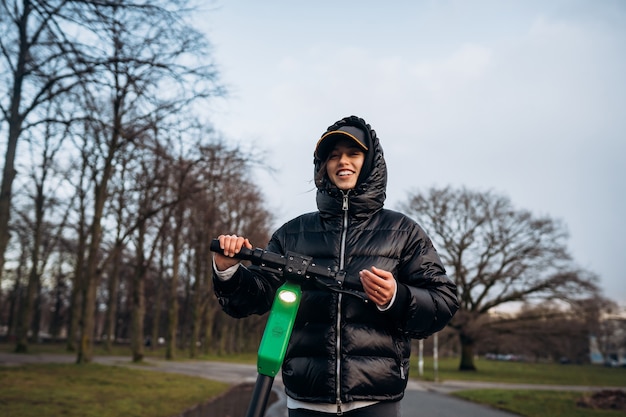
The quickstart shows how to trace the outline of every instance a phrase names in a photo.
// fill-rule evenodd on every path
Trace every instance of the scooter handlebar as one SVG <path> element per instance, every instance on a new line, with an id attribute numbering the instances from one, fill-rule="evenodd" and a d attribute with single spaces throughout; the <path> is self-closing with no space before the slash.
<path id="1" fill-rule="evenodd" d="M 263 269 L 285 276 L 287 280 L 304 281 L 311 280 L 317 284 L 331 291 L 348 293 L 362 299 L 367 302 L 368 298 L 363 291 L 362 287 L 350 286 L 345 280 L 346 276 L 344 271 L 334 271 L 327 267 L 311 263 L 312 258 L 294 253 L 288 252 L 286 256 L 264 250 L 259 248 L 251 249 L 242 247 L 240 251 L 233 257 L 241 260 L 247 260 Z M 223 253 L 218 239 L 213 239 L 210 245 L 210 250 L 217 253 Z"/>

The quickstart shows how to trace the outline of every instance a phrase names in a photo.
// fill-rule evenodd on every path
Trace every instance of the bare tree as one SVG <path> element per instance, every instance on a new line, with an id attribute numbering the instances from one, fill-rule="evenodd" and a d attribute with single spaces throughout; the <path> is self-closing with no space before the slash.
<path id="1" fill-rule="evenodd" d="M 0 190 L 0 279 L 3 270 L 5 253 L 9 239 L 9 226 L 13 185 L 17 172 L 15 165 L 18 143 L 25 132 L 46 119 L 48 114 L 37 114 L 37 110 L 43 106 L 61 98 L 78 84 L 81 76 L 93 70 L 77 54 L 77 49 L 70 47 L 74 41 L 60 29 L 67 20 L 63 14 L 72 2 L 66 1 L 51 2 L 34 0 L 15 0 L 0 2 L 0 91 L 0 121 L 8 126 L 7 146 Z M 65 122 L 65 118 L 61 116 L 60 121 Z"/>
<path id="2" fill-rule="evenodd" d="M 201 316 L 205 321 L 205 338 L 204 345 L 207 352 L 213 337 L 213 331 L 215 324 L 224 325 L 225 321 L 216 321 L 216 315 L 222 313 L 218 306 L 216 298 L 210 292 L 212 280 L 212 255 L 209 250 L 209 241 L 219 233 L 223 233 L 227 230 L 232 230 L 245 235 L 260 246 L 264 246 L 269 239 L 272 216 L 265 208 L 263 197 L 258 187 L 251 181 L 247 180 L 247 174 L 240 177 L 232 176 L 235 180 L 224 180 L 219 186 L 210 188 L 205 196 L 206 200 L 198 199 L 192 218 L 198 220 L 194 229 L 200 231 L 192 240 L 198 268 L 198 290 L 194 294 L 194 324 L 191 343 L 191 357 L 196 354 L 195 347 L 198 343 L 202 324 Z M 236 327 L 243 326 L 247 329 L 239 339 L 239 346 L 250 346 L 250 336 L 263 334 L 258 325 L 264 322 L 264 318 L 253 317 L 248 320 L 238 321 Z M 252 336 L 252 344 L 256 346 L 260 339 Z M 213 195 L 220 187 L 222 192 Z M 231 164 L 233 168 L 242 164 Z M 219 211 L 213 212 L 217 207 Z"/>
<path id="3" fill-rule="evenodd" d="M 206 350 L 211 345 L 239 349 L 263 320 L 229 323 L 218 315 L 215 297 L 210 296 L 211 258 L 207 243 L 217 232 L 237 229 L 261 243 L 267 240 L 271 218 L 248 169 L 263 164 L 263 155 L 224 146 L 206 129 L 207 121 L 194 121 L 197 101 L 223 95 L 214 67 L 207 65 L 208 43 L 185 19 L 193 13 L 186 0 L 115 1 L 107 2 L 78 1 L 50 3 L 26 0 L 0 3 L 0 49 L 4 83 L 0 83 L 0 109 L 9 137 L 0 201 L 0 248 L 3 256 L 8 243 L 8 226 L 3 229 L 3 202 L 10 198 L 15 176 L 18 139 L 28 134 L 33 144 L 45 145 L 46 135 L 37 127 L 58 125 L 69 130 L 74 146 L 70 159 L 79 161 L 66 178 L 74 188 L 75 204 L 69 220 L 71 229 L 57 248 L 59 264 L 45 271 L 45 257 L 36 249 L 47 245 L 44 241 L 34 242 L 21 224 L 15 253 L 21 256 L 15 275 L 13 330 L 17 323 L 16 310 L 21 304 L 24 314 L 35 315 L 39 288 L 46 302 L 56 285 L 54 327 L 56 335 L 67 318 L 67 349 L 78 350 L 77 363 L 92 361 L 93 341 L 100 334 L 97 304 L 108 302 L 104 333 L 110 342 L 116 336 L 115 323 L 124 318 L 122 333 L 133 337 L 134 359 L 141 359 L 144 333 L 145 295 L 161 285 L 150 282 L 155 272 L 170 288 L 168 351 L 173 352 L 177 340 L 187 339 L 194 347 L 204 337 Z M 32 209 L 33 229 L 48 239 L 50 225 L 43 220 L 52 213 Z M 47 198 L 67 199 L 67 195 L 34 193 L 44 204 Z M 70 291 L 70 306 L 61 317 L 64 300 L 63 291 Z M 173 137 L 185 144 L 177 154 L 170 146 Z M 148 162 L 158 160 L 168 167 L 161 172 Z M 42 276 L 57 276 L 56 284 L 51 281 L 40 286 Z M 27 178 L 29 187 L 37 190 L 38 182 Z M 214 340 L 216 335 L 232 334 L 223 341 Z M 170 174 L 167 191 L 163 192 L 167 170 Z M 187 300 L 182 313 L 177 307 L 182 299 Z M 146 186 L 151 181 L 161 182 L 158 187 Z M 66 220 L 54 216 L 53 225 Z M 30 270 L 31 283 L 29 290 L 26 278 Z M 127 281 L 116 268 L 123 267 Z M 48 108 L 56 109 L 55 113 L 43 113 Z M 27 218 L 10 220 L 14 225 Z M 132 315 L 133 329 L 126 323 Z M 155 329 L 159 326 L 155 309 Z M 9 226 L 9 200 L 6 221 Z M 23 323 L 34 321 L 25 316 Z M 192 318 L 181 323 L 180 317 Z"/>
<path id="4" fill-rule="evenodd" d="M 92 77 L 85 91 L 86 97 L 94 97 L 89 103 L 93 123 L 87 132 L 95 146 L 91 155 L 97 155 L 92 170 L 95 181 L 90 238 L 84 280 L 81 338 L 77 362 L 91 362 L 94 330 L 94 313 L 98 276 L 98 258 L 101 244 L 103 211 L 109 196 L 109 182 L 114 174 L 116 161 L 130 144 L 137 145 L 144 141 L 172 115 L 190 108 L 191 102 L 223 93 L 215 84 L 216 74 L 214 70 L 193 60 L 206 52 L 207 41 L 196 31 L 187 25 L 183 18 L 191 10 L 184 10 L 185 1 L 157 1 L 137 3 L 121 2 L 93 3 L 83 10 L 82 22 L 98 37 L 92 48 L 101 54 L 93 59 L 100 64 L 97 77 Z M 103 117 L 111 114 L 110 120 Z"/>
<path id="5" fill-rule="evenodd" d="M 188 223 L 189 210 L 188 199 L 194 194 L 195 180 L 191 172 L 195 162 L 186 159 L 181 155 L 171 162 L 168 179 L 169 192 L 179 202 L 170 209 L 170 215 L 163 219 L 163 226 L 170 232 L 169 241 L 171 245 L 171 274 L 169 282 L 168 324 L 166 338 L 166 359 L 172 359 L 176 358 L 177 342 L 177 336 L 179 328 L 179 306 L 178 293 L 180 282 L 181 259 L 185 245 L 184 240 L 184 231 Z"/>
<path id="6" fill-rule="evenodd" d="M 216 195 L 209 197 L 220 203 L 217 207 L 220 221 L 213 224 L 215 228 L 210 237 L 215 237 L 219 233 L 236 233 L 247 236 L 254 245 L 264 247 L 269 240 L 273 218 L 264 206 L 262 197 L 256 185 L 245 176 L 237 181 L 223 181 L 218 188 L 210 191 Z M 252 316 L 244 319 L 234 320 L 225 314 L 217 303 L 215 297 L 211 294 L 206 302 L 205 310 L 207 349 L 211 346 L 220 353 L 253 351 L 258 345 L 267 316 Z M 226 172 L 224 178 L 230 177 Z M 212 268 L 207 271 L 212 274 Z"/>
<path id="7" fill-rule="evenodd" d="M 43 139 L 39 157 L 31 153 L 31 160 L 40 162 L 31 166 L 30 182 L 34 189 L 30 197 L 32 207 L 29 203 L 22 215 L 26 223 L 31 224 L 32 241 L 29 277 L 25 297 L 20 306 L 19 323 L 18 321 L 16 352 L 28 352 L 28 332 L 32 323 L 35 306 L 35 299 L 41 286 L 40 279 L 45 270 L 46 264 L 60 236 L 60 232 L 54 233 L 52 225 L 47 222 L 45 216 L 50 214 L 54 192 L 49 190 L 50 177 L 54 174 L 54 159 L 62 144 L 62 139 L 65 135 L 64 131 L 57 135 L 54 131 L 54 125 L 46 123 L 46 129 L 42 133 Z M 61 230 L 66 219 L 63 219 L 60 226 Z M 32 211 L 34 218 L 29 215 Z"/>
<path id="8" fill-rule="evenodd" d="M 73 270 L 71 276 L 71 287 L 66 346 L 67 350 L 73 352 L 78 350 L 77 343 L 79 332 L 81 311 L 82 311 L 85 270 L 88 240 L 88 195 L 93 182 L 89 176 L 90 154 L 87 137 L 82 136 L 82 146 L 78 146 L 80 158 L 80 163 L 76 170 L 74 182 L 70 181 L 76 197 L 76 218 L 73 223 L 72 238 L 65 240 L 65 249 L 73 255 Z"/>
<path id="9" fill-rule="evenodd" d="M 126 163 L 123 163 L 120 169 L 119 176 L 120 180 L 118 185 L 112 194 L 115 196 L 111 202 L 116 224 L 114 241 L 111 249 L 109 266 L 110 270 L 108 278 L 107 295 L 108 297 L 103 335 L 105 339 L 104 344 L 105 350 L 111 351 L 113 343 L 116 338 L 117 306 L 118 300 L 118 293 L 120 277 L 120 265 L 122 261 L 123 252 L 125 248 L 125 227 L 128 227 L 128 222 L 124 221 L 127 211 L 125 210 L 127 202 L 126 199 L 125 185 Z"/>
<path id="10" fill-rule="evenodd" d="M 525 302 L 541 299 L 557 299 L 567 301 L 589 297 L 597 291 L 596 276 L 574 266 L 566 246 L 567 233 L 562 223 L 549 217 L 538 217 L 526 210 L 515 209 L 508 198 L 489 192 L 475 192 L 465 189 L 442 188 L 433 188 L 424 193 L 411 193 L 400 208 L 413 217 L 427 230 L 457 286 L 459 293 L 460 309 L 450 324 L 458 332 L 461 350 L 460 370 L 475 370 L 474 359 L 474 347 L 481 331 L 481 319 L 494 307 L 515 302 Z"/>
<path id="11" fill-rule="evenodd" d="M 138 205 L 137 203 L 138 213 L 134 236 L 134 245 L 136 252 L 134 271 L 132 278 L 131 345 L 133 357 L 133 361 L 137 362 L 143 359 L 144 336 L 145 300 L 145 288 L 148 273 L 152 266 L 161 242 L 163 233 L 166 229 L 163 224 L 158 224 L 153 220 L 158 220 L 157 214 L 178 203 L 178 199 L 169 199 L 166 192 L 167 180 L 167 159 L 163 154 L 157 153 L 151 157 L 141 159 L 139 177 L 137 182 Z M 152 234 L 149 232 L 152 224 L 154 229 Z"/>
<path id="12" fill-rule="evenodd" d="M 252 236 L 258 236 L 260 241 L 267 239 L 268 229 L 272 218 L 266 209 L 259 190 L 250 179 L 253 166 L 263 167 L 262 158 L 237 146 L 230 148 L 217 141 L 211 144 L 198 143 L 193 148 L 193 152 L 175 160 L 169 168 L 170 176 L 170 192 L 177 197 L 178 204 L 172 207 L 171 215 L 167 216 L 171 263 L 171 272 L 169 278 L 168 327 L 166 341 L 166 358 L 173 359 L 179 346 L 189 346 L 191 357 L 195 356 L 204 328 L 204 349 L 208 348 L 214 333 L 216 302 L 209 292 L 212 271 L 209 247 L 210 240 L 220 231 L 236 227 Z"/>
<path id="13" fill-rule="evenodd" d="M 165 292 L 168 273 L 167 262 L 168 261 L 167 250 L 169 242 L 168 235 L 169 233 L 168 224 L 163 217 L 169 214 L 166 210 L 160 213 L 161 217 L 160 223 L 165 226 L 163 232 L 160 236 L 158 260 L 158 268 L 156 273 L 154 286 L 157 292 L 153 295 L 152 310 L 152 325 L 150 335 L 150 348 L 153 350 L 158 346 L 161 335 L 162 316 L 164 309 L 163 307 L 166 294 Z"/>

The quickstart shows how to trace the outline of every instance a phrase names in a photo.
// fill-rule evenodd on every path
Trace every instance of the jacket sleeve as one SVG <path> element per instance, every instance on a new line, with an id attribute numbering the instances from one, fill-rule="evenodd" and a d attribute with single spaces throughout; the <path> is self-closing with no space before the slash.
<path id="1" fill-rule="evenodd" d="M 447 275 L 440 258 L 430 239 L 420 227 L 416 225 L 414 237 L 403 252 L 398 278 L 401 288 L 398 294 L 402 295 L 403 303 L 399 303 L 398 308 L 403 309 L 401 323 L 401 330 L 411 338 L 423 339 L 443 329 L 452 318 L 459 308 L 456 285 Z"/>
<path id="2" fill-rule="evenodd" d="M 278 287 L 282 284 L 283 280 L 275 275 L 268 272 L 262 271 L 257 267 L 253 265 L 247 267 L 241 264 L 237 271 L 229 280 L 223 281 L 218 279 L 214 270 L 213 278 L 214 291 L 221 306 L 224 312 L 235 318 L 240 318 L 249 316 L 255 314 L 260 315 L 264 314 L 271 309 L 275 293 Z M 277 251 L 275 243 L 270 242 L 267 249 L 275 252 Z"/>

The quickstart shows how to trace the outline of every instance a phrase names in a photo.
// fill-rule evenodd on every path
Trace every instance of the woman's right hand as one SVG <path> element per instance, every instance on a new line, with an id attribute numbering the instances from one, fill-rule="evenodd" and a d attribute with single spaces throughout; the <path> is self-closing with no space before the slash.
<path id="1" fill-rule="evenodd" d="M 248 239 L 237 235 L 220 235 L 217 239 L 219 240 L 221 249 L 223 250 L 223 254 L 217 253 L 217 252 L 213 254 L 216 268 L 220 271 L 224 271 L 230 267 L 235 265 L 240 262 L 239 260 L 234 258 L 234 257 L 244 246 L 249 249 L 254 248 Z"/>

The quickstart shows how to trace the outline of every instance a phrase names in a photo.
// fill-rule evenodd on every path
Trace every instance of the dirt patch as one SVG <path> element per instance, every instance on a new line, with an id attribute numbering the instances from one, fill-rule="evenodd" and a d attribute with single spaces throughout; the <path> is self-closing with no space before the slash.
<path id="1" fill-rule="evenodd" d="M 202 417 L 211 416 L 234 417 L 242 417 L 246 415 L 255 385 L 247 383 L 243 383 L 232 387 L 224 393 L 203 404 L 199 404 L 185 411 L 181 414 L 174 417 Z M 267 407 L 274 403 L 279 398 L 273 390 L 269 395 Z"/>
<path id="2" fill-rule="evenodd" d="M 626 391 L 618 390 L 602 390 L 589 395 L 588 393 L 576 402 L 578 407 L 595 409 L 618 410 L 626 410 Z"/>

